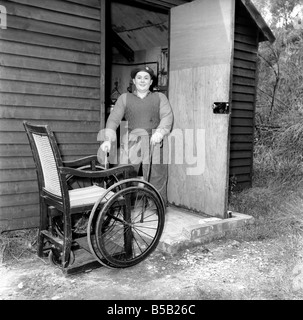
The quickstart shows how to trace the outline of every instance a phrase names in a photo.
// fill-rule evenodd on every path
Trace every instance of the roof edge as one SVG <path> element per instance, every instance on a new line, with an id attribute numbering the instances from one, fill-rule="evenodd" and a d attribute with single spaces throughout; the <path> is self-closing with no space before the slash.
<path id="1" fill-rule="evenodd" d="M 252 0 L 241 0 L 242 3 L 246 8 L 249 13 L 256 23 L 258 27 L 261 31 L 263 35 L 264 39 L 261 39 L 261 41 L 268 41 L 271 43 L 273 43 L 276 39 L 273 33 L 265 21 L 260 13 L 251 1 Z"/>

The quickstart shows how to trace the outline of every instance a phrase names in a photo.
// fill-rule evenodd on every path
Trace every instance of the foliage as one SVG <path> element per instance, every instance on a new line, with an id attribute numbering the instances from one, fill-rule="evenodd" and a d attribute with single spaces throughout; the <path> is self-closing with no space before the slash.
<path id="1" fill-rule="evenodd" d="M 270 19 L 268 13 L 266 16 L 272 30 L 276 37 L 276 41 L 272 44 L 268 42 L 260 43 L 258 65 L 259 74 L 257 104 L 257 125 L 267 125 L 274 126 L 279 125 L 283 128 L 289 124 L 292 120 L 302 116 L 303 110 L 303 28 L 298 28 L 294 23 L 292 16 L 292 11 L 297 5 L 301 3 L 299 0 L 284 1 L 280 0 L 276 1 L 256 0 L 255 3 L 258 8 L 262 8 L 262 11 L 270 13 Z M 303 10 L 303 5 L 300 9 Z"/>
<path id="2" fill-rule="evenodd" d="M 256 118 L 262 121 L 260 124 L 272 124 L 287 125 L 289 119 L 299 116 L 302 116 L 303 112 L 303 39 L 303 30 L 288 30 L 282 29 L 276 37 L 276 42 L 272 45 L 264 43 L 260 46 L 259 55 L 259 75 L 257 105 L 257 112 L 260 116 Z"/>
<path id="3" fill-rule="evenodd" d="M 291 14 L 296 5 L 300 4 L 300 0 L 286 0 L 288 1 L 282 0 L 276 0 L 270 2 L 270 11 L 272 15 L 272 26 L 274 26 L 280 23 L 284 29 L 285 28 L 291 27 L 292 23 L 292 19 Z"/>
<path id="4" fill-rule="evenodd" d="M 276 36 L 276 41 L 272 44 L 265 42 L 260 45 L 258 65 L 259 69 L 258 89 L 256 113 L 256 137 L 255 160 L 259 171 L 264 165 L 264 170 L 276 175 L 273 179 L 280 182 L 284 182 L 288 179 L 302 176 L 302 151 L 303 126 L 302 122 L 303 116 L 303 28 L 295 28 L 291 19 L 291 14 L 294 7 L 299 3 L 298 0 L 284 1 L 280 1 L 270 2 L 267 7 L 273 16 L 272 29 Z M 281 19 L 283 23 L 277 24 Z"/>
<path id="5" fill-rule="evenodd" d="M 247 227 L 241 237 L 248 238 L 254 240 L 276 236 L 286 232 L 302 234 L 303 228 L 302 209 L 303 201 L 299 191 L 303 186 L 303 36 L 303 29 L 294 24 L 292 18 L 292 9 L 302 2 L 298 0 L 282 1 L 255 0 L 254 3 L 263 15 L 267 15 L 268 22 L 276 38 L 275 43 L 264 42 L 260 44 L 258 56 L 258 83 L 255 128 L 253 187 L 249 189 L 236 194 L 231 194 L 229 206 L 231 210 L 249 214 L 255 218 L 255 225 Z"/>

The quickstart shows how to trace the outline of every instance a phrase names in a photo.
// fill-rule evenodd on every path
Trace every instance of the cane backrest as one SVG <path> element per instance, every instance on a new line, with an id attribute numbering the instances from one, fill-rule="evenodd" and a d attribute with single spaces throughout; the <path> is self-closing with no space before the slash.
<path id="1" fill-rule="evenodd" d="M 34 139 L 38 154 L 43 176 L 44 186 L 45 190 L 51 193 L 61 197 L 62 196 L 59 177 L 56 161 L 51 146 L 50 142 L 49 137 L 41 134 L 32 133 L 33 139 Z"/>
<path id="2" fill-rule="evenodd" d="M 107 190 L 97 185 L 93 185 L 88 187 L 82 187 L 78 189 L 69 190 L 65 174 L 60 174 L 59 169 L 63 167 L 63 163 L 59 149 L 54 135 L 47 125 L 36 125 L 30 124 L 24 121 L 24 126 L 26 130 L 29 140 L 37 170 L 38 176 L 38 182 L 40 194 L 43 198 L 45 193 L 59 203 L 65 203 L 69 208 L 74 208 L 93 205 Z M 108 195 L 111 196 L 112 192 Z"/>
<path id="3" fill-rule="evenodd" d="M 27 123 L 29 122 L 24 121 L 24 126 L 30 142 L 30 147 L 31 147 L 38 174 L 38 182 L 40 191 L 45 191 L 51 194 L 61 198 L 63 197 L 62 183 L 62 179 L 60 179 L 58 168 L 62 166 L 62 162 L 60 152 L 54 135 L 47 125 L 34 125 Z"/>

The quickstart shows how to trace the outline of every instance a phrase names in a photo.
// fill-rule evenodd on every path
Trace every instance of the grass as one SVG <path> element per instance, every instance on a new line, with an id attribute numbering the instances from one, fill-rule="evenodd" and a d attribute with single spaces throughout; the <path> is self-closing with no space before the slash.
<path id="1" fill-rule="evenodd" d="M 26 229 L 24 230 L 20 230 L 4 232 L 5 233 L 0 234 L 0 265 L 6 265 L 15 263 L 20 261 L 24 259 L 28 259 L 31 256 L 36 253 L 36 247 L 37 229 Z"/>
<path id="2" fill-rule="evenodd" d="M 254 223 L 245 227 L 243 230 L 236 230 L 237 237 L 245 241 L 256 241 L 264 239 L 274 238 L 291 235 L 301 237 L 303 234 L 303 198 L 301 192 L 290 190 L 286 191 L 279 186 L 272 186 L 274 185 L 262 187 L 258 186 L 238 193 L 233 194 L 230 200 L 229 209 L 232 211 L 244 213 L 254 217 Z"/>
<path id="3" fill-rule="evenodd" d="M 229 232 L 226 237 L 235 239 L 239 241 L 259 241 L 267 239 L 277 239 L 277 244 L 281 245 L 278 239 L 283 239 L 283 245 L 294 259 L 300 258 L 300 248 L 302 244 L 303 236 L 303 194 L 301 191 L 303 187 L 303 138 L 303 125 L 299 122 L 291 125 L 286 129 L 281 131 L 260 139 L 255 145 L 254 164 L 254 175 L 252 188 L 239 192 L 235 192 L 231 191 L 229 201 L 229 210 L 239 212 L 253 216 L 255 220 L 253 224 L 240 229 Z"/>
<path id="4" fill-rule="evenodd" d="M 254 183 L 252 188 L 241 192 L 231 192 L 229 204 L 229 209 L 233 211 L 244 213 L 254 217 L 254 223 L 231 231 L 227 232 L 225 238 L 239 241 L 240 242 L 254 242 L 256 244 L 269 241 L 271 243 L 270 248 L 270 254 L 275 266 L 279 266 L 281 272 L 275 277 L 271 281 L 268 286 L 268 297 L 273 296 L 273 299 L 298 299 L 298 293 L 294 288 L 294 276 L 292 273 L 295 267 L 302 265 L 303 257 L 302 247 L 303 239 L 303 212 L 302 173 L 301 157 L 293 156 L 289 156 L 293 151 L 294 146 L 290 144 L 289 153 L 286 148 L 283 153 L 279 153 L 281 150 L 281 144 L 275 147 L 262 145 L 256 147 L 257 152 L 256 154 Z"/>

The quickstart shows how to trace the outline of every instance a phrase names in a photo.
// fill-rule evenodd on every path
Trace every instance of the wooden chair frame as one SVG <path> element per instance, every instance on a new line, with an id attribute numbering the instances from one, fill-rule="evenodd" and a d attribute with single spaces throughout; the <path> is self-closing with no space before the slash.
<path id="1" fill-rule="evenodd" d="M 45 249 L 45 241 L 51 244 L 51 249 L 57 249 L 61 254 L 61 266 L 64 270 L 68 265 L 71 254 L 73 240 L 72 225 L 72 215 L 78 213 L 82 213 L 92 209 L 94 203 L 86 204 L 73 207 L 71 204 L 67 180 L 70 175 L 81 178 L 104 178 L 116 175 L 122 175 L 124 180 L 129 178 L 130 173 L 134 171 L 133 165 L 124 165 L 117 167 L 100 171 L 95 170 L 98 163 L 97 155 L 93 155 L 72 161 L 63 161 L 54 134 L 50 129 L 48 125 L 33 125 L 24 120 L 23 124 L 29 140 L 36 168 L 39 192 L 40 214 L 40 220 L 37 243 L 38 243 L 37 253 L 39 257 L 43 257 Z M 38 137 L 46 138 L 49 144 L 58 176 L 60 190 L 60 194 L 52 192 L 47 188 L 45 178 L 45 167 L 43 170 L 43 162 L 41 159 L 41 150 L 39 151 L 35 140 Z M 63 232 L 63 238 L 53 232 L 51 224 L 51 219 L 58 215 L 62 215 L 64 229 Z M 90 165 L 90 170 L 82 170 L 77 168 Z"/>

